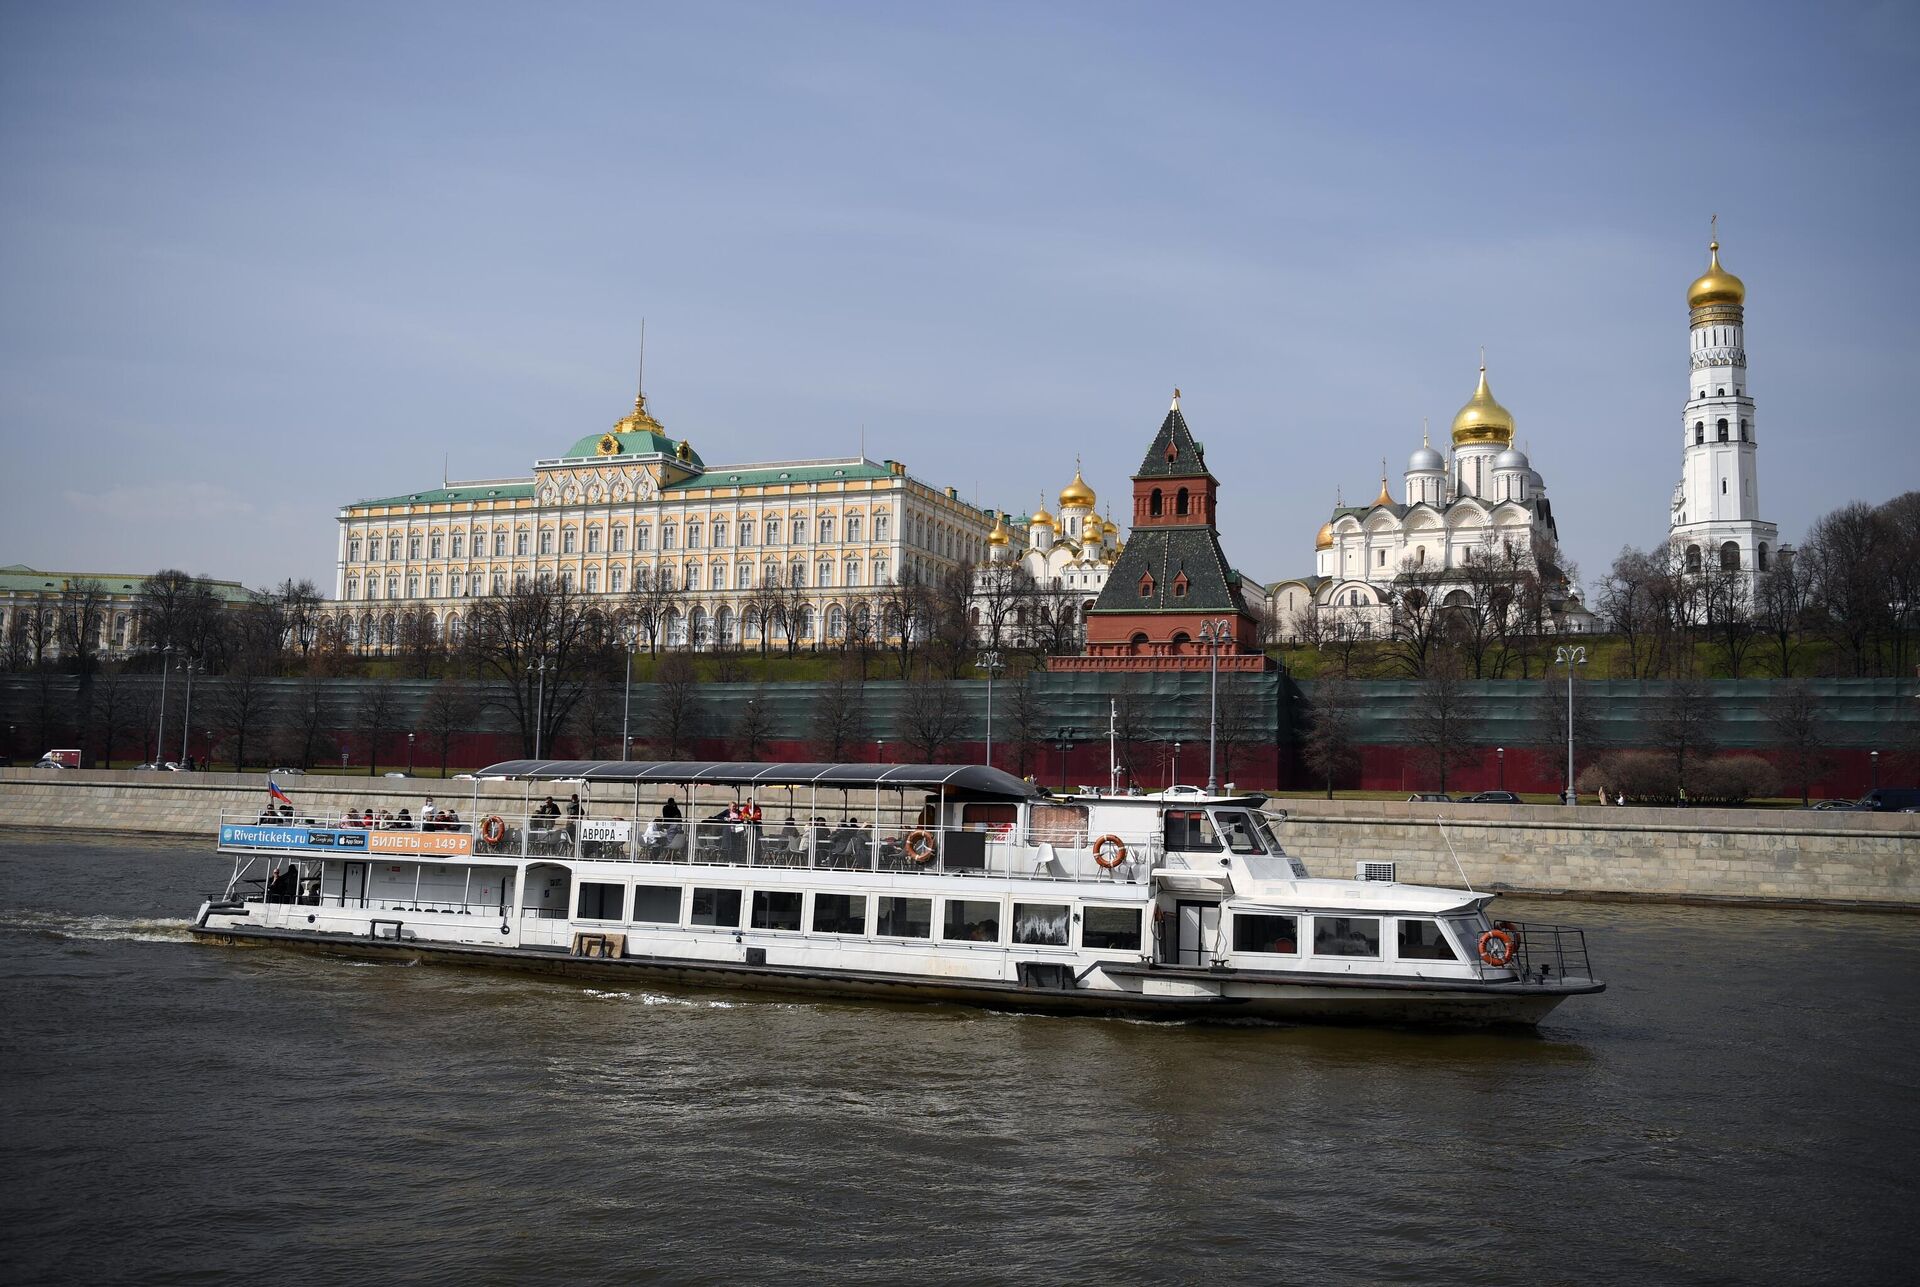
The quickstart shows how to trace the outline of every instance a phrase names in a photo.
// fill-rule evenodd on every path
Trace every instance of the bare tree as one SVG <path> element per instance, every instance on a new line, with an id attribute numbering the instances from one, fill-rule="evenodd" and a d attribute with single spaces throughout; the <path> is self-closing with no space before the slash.
<path id="1" fill-rule="evenodd" d="M 362 689 L 357 705 L 356 720 L 358 731 L 365 740 L 367 753 L 367 776 L 377 776 L 381 740 L 392 731 L 398 721 L 398 704 L 395 693 L 388 681 L 369 681 Z"/>
<path id="2" fill-rule="evenodd" d="M 1699 577 L 1699 598 L 1702 627 L 1721 659 L 1724 668 L 1730 677 L 1739 679 L 1747 657 L 1758 642 L 1758 628 L 1754 617 L 1752 584 L 1747 571 L 1723 566 L 1717 559 Z"/>
<path id="3" fill-rule="evenodd" d="M 1353 743 L 1359 697 L 1351 681 L 1344 678 L 1329 678 L 1315 683 L 1302 750 L 1304 762 L 1317 777 L 1324 780 L 1327 799 L 1332 799 L 1336 780 L 1358 765 L 1358 755 Z"/>
<path id="4" fill-rule="evenodd" d="M 1012 760 L 1017 775 L 1025 777 L 1034 769 L 1036 747 L 1046 742 L 1048 713 L 1044 699 L 1031 671 L 1023 668 L 1010 675 L 1007 687 L 1004 745 Z"/>
<path id="5" fill-rule="evenodd" d="M 1436 574 L 1413 570 L 1410 561 L 1403 561 L 1402 570 L 1388 595 L 1389 619 L 1389 654 L 1396 668 L 1408 678 L 1422 678 L 1434 668 L 1436 656 L 1443 651 L 1444 608 L 1439 598 L 1441 586 Z"/>
<path id="6" fill-rule="evenodd" d="M 1757 631 L 1763 635 L 1775 675 L 1784 679 L 1792 676 L 1796 659 L 1803 649 L 1807 619 L 1813 605 L 1812 588 L 1807 564 L 1791 552 L 1777 557 L 1771 570 L 1760 576 L 1755 589 L 1755 618 Z"/>
<path id="7" fill-rule="evenodd" d="M 419 730 L 428 740 L 430 748 L 436 750 L 441 777 L 445 777 L 449 765 L 450 747 L 455 738 L 472 727 L 478 708 L 478 702 L 472 690 L 461 679 L 443 677 L 428 694 L 421 707 L 418 719 Z"/>
<path id="8" fill-rule="evenodd" d="M 1815 522 L 1797 556 L 1809 564 L 1817 610 L 1812 619 L 1845 661 L 1852 675 L 1865 676 L 1878 670 L 1877 640 L 1888 627 L 1892 588 L 1886 566 L 1894 545 L 1886 518 L 1871 507 L 1858 501 L 1831 512 Z"/>
<path id="9" fill-rule="evenodd" d="M 959 739 L 967 726 L 969 717 L 955 684 L 924 673 L 920 679 L 906 686 L 896 722 L 896 735 L 926 763 L 941 763 L 953 743 Z"/>
<path id="10" fill-rule="evenodd" d="M 1687 675 L 1670 680 L 1664 692 L 1655 699 L 1647 725 L 1653 745 L 1672 758 L 1676 780 L 1684 786 L 1690 761 L 1710 756 L 1717 747 L 1718 708 L 1712 692 L 1706 681 Z"/>
<path id="11" fill-rule="evenodd" d="M 431 676 L 435 662 L 443 655 L 437 619 L 432 610 L 424 606 L 416 605 L 401 610 L 398 620 L 398 644 L 397 659 L 402 670 L 413 678 L 425 679 Z"/>
<path id="12" fill-rule="evenodd" d="M 331 688 L 321 676 L 309 675 L 300 682 L 285 710 L 286 747 L 290 753 L 286 758 L 294 760 L 303 770 L 311 768 L 325 748 L 325 732 L 334 724 L 335 712 Z"/>
<path id="13" fill-rule="evenodd" d="M 1908 674 L 1917 636 L 1920 632 L 1920 491 L 1908 491 L 1884 504 L 1878 511 L 1888 549 L 1885 567 L 1888 608 L 1887 621 L 1889 661 L 1888 673 L 1896 675 Z"/>
<path id="14" fill-rule="evenodd" d="M 1128 784 L 1142 784 L 1148 776 L 1141 771 L 1145 768 L 1146 749 L 1156 741 L 1152 723 L 1153 703 L 1150 696 L 1142 693 L 1132 675 L 1124 675 L 1112 690 L 1109 712 L 1113 728 L 1113 738 L 1121 772 Z"/>
<path id="15" fill-rule="evenodd" d="M 1788 680 L 1776 686 L 1767 703 L 1766 714 L 1776 747 L 1789 770 L 1789 780 L 1797 784 L 1803 805 L 1808 804 L 1811 784 L 1830 767 L 1826 751 L 1829 744 L 1829 736 L 1818 699 L 1806 680 Z"/>
<path id="16" fill-rule="evenodd" d="M 635 567 L 631 588 L 625 597 L 620 612 L 621 617 L 636 629 L 645 640 L 649 651 L 657 655 L 669 615 L 677 608 L 682 595 L 675 587 L 671 566 L 663 564 L 658 569 L 644 564 Z"/>
<path id="17" fill-rule="evenodd" d="M 1459 664 L 1450 658 L 1438 658 L 1419 685 L 1419 696 L 1407 724 L 1416 765 L 1437 779 L 1436 790 L 1447 792 L 1449 777 L 1475 754 L 1468 745 L 1480 726 L 1459 672 Z"/>
<path id="18" fill-rule="evenodd" d="M 844 762 L 866 737 L 863 670 L 857 673 L 848 665 L 842 665 L 818 688 L 813 707 L 811 721 L 812 742 L 824 762 Z"/>
<path id="19" fill-rule="evenodd" d="M 0 659 L 8 672 L 18 673 L 29 669 L 32 662 L 33 651 L 29 635 L 29 617 L 36 614 L 30 609 L 17 605 L 8 618 L 4 639 L 0 641 Z"/>
<path id="20" fill-rule="evenodd" d="M 547 746 L 568 721 L 592 677 L 617 671 L 625 658 L 613 623 L 590 602 L 569 592 L 563 585 L 535 582 L 506 594 L 476 599 L 468 618 L 464 648 L 478 673 L 500 681 L 490 688 L 490 701 L 516 721 L 522 737 L 524 755 Z"/>
<path id="21" fill-rule="evenodd" d="M 1214 740 L 1219 782 L 1237 781 L 1236 764 L 1244 766 L 1251 758 L 1254 748 L 1263 743 L 1263 726 L 1256 682 L 1247 674 L 1232 673 L 1220 676 L 1217 717 L 1214 723 Z"/>
<path id="22" fill-rule="evenodd" d="M 883 587 L 879 595 L 881 636 L 892 644 L 896 654 L 900 679 L 911 677 L 916 652 L 926 634 L 929 601 L 925 590 L 911 574 L 903 572 L 902 578 Z"/>
<path id="23" fill-rule="evenodd" d="M 227 674 L 213 681 L 210 705 L 212 725 L 224 734 L 223 740 L 231 752 L 235 772 L 243 771 L 247 762 L 247 748 L 250 741 L 258 745 L 263 733 L 268 732 L 274 708 L 273 693 L 267 679 L 248 660 L 229 669 Z"/>
<path id="24" fill-rule="evenodd" d="M 1660 595 L 1655 586 L 1666 574 L 1663 564 L 1645 552 L 1624 546 L 1601 581 L 1598 606 L 1609 630 L 1620 637 L 1624 645 L 1621 655 L 1629 678 L 1643 679 L 1657 672 L 1664 633 Z"/>
<path id="25" fill-rule="evenodd" d="M 84 677 L 90 675 L 97 668 L 101 633 L 108 609 L 108 596 L 103 584 L 94 578 L 74 578 L 60 591 L 58 627 L 62 660 L 68 669 Z"/>
<path id="26" fill-rule="evenodd" d="M 1021 564 L 1009 561 L 980 565 L 971 610 L 978 614 L 978 636 L 982 646 L 999 649 L 1026 642 L 1016 627 L 1022 613 L 1035 599 L 1036 585 L 1030 573 Z"/>
<path id="27" fill-rule="evenodd" d="M 1356 664 L 1361 649 L 1373 641 L 1373 633 L 1370 624 L 1329 604 L 1315 604 L 1299 618 L 1299 639 L 1301 644 L 1333 659 L 1334 674 L 1341 679 L 1355 678 L 1358 668 Z"/>
<path id="28" fill-rule="evenodd" d="M 769 743 L 774 726 L 773 712 L 766 685 L 761 683 L 755 686 L 751 694 L 741 706 L 733 730 L 733 741 L 740 757 L 747 762 L 758 762 Z"/>
<path id="29" fill-rule="evenodd" d="M 976 649 L 972 619 L 976 567 L 970 561 L 945 569 L 927 586 L 928 635 L 932 653 L 949 679 L 959 679 L 971 665 Z"/>
<path id="30" fill-rule="evenodd" d="M 661 759 L 690 758 L 704 727 L 704 713 L 699 679 L 691 658 L 683 651 L 670 651 L 660 664 L 656 674 L 650 706 L 650 742 Z"/>
<path id="31" fill-rule="evenodd" d="M 286 578 L 272 591 L 284 630 L 284 647 L 298 654 L 303 662 L 307 659 L 319 638 L 324 599 L 314 582 L 309 579 Z"/>

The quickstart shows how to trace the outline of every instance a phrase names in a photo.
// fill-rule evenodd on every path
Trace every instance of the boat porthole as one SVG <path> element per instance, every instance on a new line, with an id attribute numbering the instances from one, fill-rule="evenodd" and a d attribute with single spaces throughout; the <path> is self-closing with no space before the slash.
<path id="1" fill-rule="evenodd" d="M 510 933 L 510 926 L 503 924 L 501 927 L 501 933 L 505 935 Z"/>
<path id="2" fill-rule="evenodd" d="M 306 919 L 309 924 L 315 923 L 317 917 L 313 914 L 309 914 Z"/>

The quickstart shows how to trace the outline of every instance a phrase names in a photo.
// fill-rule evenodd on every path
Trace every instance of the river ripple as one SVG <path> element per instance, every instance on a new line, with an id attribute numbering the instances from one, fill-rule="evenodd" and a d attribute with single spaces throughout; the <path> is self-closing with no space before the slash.
<path id="1" fill-rule="evenodd" d="M 1191 1026 L 999 1015 L 970 1009 L 770 1000 L 738 993 L 598 987 L 428 966 L 369 965 L 191 943 L 184 920 L 227 868 L 202 847 L 51 842 L 0 833 L 0 1131 L 7 1145 L 0 1185 L 0 1278 L 7 1281 L 336 1282 L 1148 1281 L 1429 1283 L 1906 1281 L 1915 1254 L 1920 919 L 1866 914 L 1503 902 L 1507 916 L 1585 924 L 1607 994 L 1571 1000 L 1535 1035 Z"/>

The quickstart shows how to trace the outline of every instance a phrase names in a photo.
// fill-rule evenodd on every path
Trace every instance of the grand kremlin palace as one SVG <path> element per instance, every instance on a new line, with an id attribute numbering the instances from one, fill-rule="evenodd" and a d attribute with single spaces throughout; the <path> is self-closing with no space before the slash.
<path id="1" fill-rule="evenodd" d="M 630 413 L 605 432 L 581 438 L 560 455 L 535 461 L 532 478 L 464 482 L 350 505 L 340 510 L 335 596 L 356 644 L 387 648 L 398 641 L 397 614 L 417 606 L 430 610 L 440 637 L 457 641 L 468 601 L 545 579 L 572 592 L 612 598 L 643 584 L 669 584 L 676 593 L 664 624 L 663 641 L 673 645 L 747 642 L 759 638 L 757 617 L 742 611 L 754 590 L 773 584 L 802 592 L 798 642 L 845 639 L 849 622 L 887 586 L 907 578 L 929 580 L 962 564 L 984 561 L 997 516 L 910 477 L 901 463 L 854 458 L 708 466 L 689 442 L 669 437 L 640 394 Z"/>

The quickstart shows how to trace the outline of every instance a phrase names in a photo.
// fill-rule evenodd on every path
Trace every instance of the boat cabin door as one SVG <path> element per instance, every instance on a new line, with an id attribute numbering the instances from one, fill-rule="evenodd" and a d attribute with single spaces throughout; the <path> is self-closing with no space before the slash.
<path id="1" fill-rule="evenodd" d="M 366 888 L 369 865 L 366 861 L 347 861 L 342 864 L 340 898 L 340 907 L 364 907 L 366 903 Z"/>
<path id="2" fill-rule="evenodd" d="M 1221 910 L 1217 902 L 1178 900 L 1173 920 L 1174 936 L 1172 963 L 1193 966 L 1206 966 L 1219 939 Z"/>

